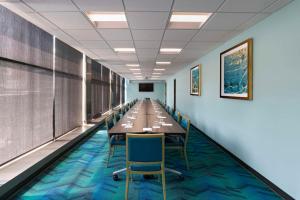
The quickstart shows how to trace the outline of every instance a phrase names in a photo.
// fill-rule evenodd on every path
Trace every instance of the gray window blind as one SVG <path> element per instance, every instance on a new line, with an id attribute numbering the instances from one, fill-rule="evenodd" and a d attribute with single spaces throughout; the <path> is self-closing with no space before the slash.
<path id="1" fill-rule="evenodd" d="M 102 82 L 101 77 L 102 79 L 102 73 L 101 64 L 93 60 L 92 62 L 92 66 L 91 91 L 91 113 L 93 117 L 95 117 L 100 113 L 102 112 Z"/>
<path id="2" fill-rule="evenodd" d="M 102 66 L 102 76 L 103 90 L 103 94 L 102 92 L 103 98 L 103 102 L 102 106 L 103 104 L 102 111 L 104 112 L 108 111 L 110 106 L 109 107 L 110 102 L 109 104 L 110 98 L 110 70 L 104 66 Z"/>
<path id="3" fill-rule="evenodd" d="M 115 107 L 116 103 L 116 75 L 115 73 L 111 71 L 111 101 L 112 107 Z"/>
<path id="4" fill-rule="evenodd" d="M 0 5 L 0 102 L 0 165 L 24 153 L 49 141 L 53 138 L 53 102 L 52 61 L 53 37 L 49 34 L 18 16 Z"/>
<path id="5" fill-rule="evenodd" d="M 121 80 L 119 75 L 117 73 L 116 78 L 116 106 L 120 105 L 121 101 L 120 103 L 121 93 Z"/>
<path id="6" fill-rule="evenodd" d="M 122 98 L 121 97 L 122 101 L 122 104 L 125 103 L 125 78 L 122 78 L 122 84 L 121 88 Z"/>
<path id="7" fill-rule="evenodd" d="M 55 136 L 57 137 L 81 125 L 82 123 L 82 70 L 83 54 L 69 46 L 60 40 L 56 39 L 56 45 L 55 68 Z"/>

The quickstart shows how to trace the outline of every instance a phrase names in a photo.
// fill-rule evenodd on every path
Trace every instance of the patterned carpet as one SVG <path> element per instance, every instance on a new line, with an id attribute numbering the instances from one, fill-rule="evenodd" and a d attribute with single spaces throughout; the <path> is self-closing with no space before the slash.
<path id="1" fill-rule="evenodd" d="M 33 200 L 63 200 L 67 199 L 78 200 L 87 200 L 91 199 L 98 200 L 120 200 L 124 199 L 125 185 L 125 174 L 120 175 L 121 180 L 117 181 L 112 180 L 112 172 L 116 169 L 125 167 L 125 148 L 118 148 L 111 160 L 109 168 L 106 168 L 106 161 L 108 153 L 107 135 L 105 130 L 102 128 L 80 144 L 69 153 L 61 157 L 57 162 L 53 164 L 21 189 L 12 199 Z M 195 199 L 214 200 L 243 200 L 247 199 L 256 200 L 266 200 L 281 199 L 278 195 L 271 190 L 263 183 L 241 166 L 227 154 L 207 139 L 204 135 L 191 126 L 188 148 L 188 154 L 190 162 L 190 170 L 185 172 L 185 162 L 178 151 L 166 150 L 166 166 L 170 168 L 174 168 L 184 172 L 185 180 L 179 180 L 177 176 L 168 173 L 166 176 L 167 194 L 167 200 L 191 200 Z M 141 176 L 133 176 L 134 181 L 130 185 L 129 199 L 136 200 L 157 200 L 162 199 L 162 188 L 159 179 L 154 179 L 146 180 Z"/>

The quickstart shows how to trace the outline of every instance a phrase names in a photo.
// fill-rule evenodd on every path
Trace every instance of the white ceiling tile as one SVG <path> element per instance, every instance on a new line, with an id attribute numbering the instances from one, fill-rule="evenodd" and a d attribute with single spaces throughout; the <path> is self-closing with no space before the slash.
<path id="1" fill-rule="evenodd" d="M 124 0 L 126 11 L 170 11 L 172 3 L 172 0 Z"/>
<path id="2" fill-rule="evenodd" d="M 205 53 L 211 50 L 217 46 L 221 44 L 220 43 L 208 42 L 190 42 L 186 47 L 183 52 L 184 55 L 188 50 L 196 50 L 198 52 L 205 52 Z"/>
<path id="3" fill-rule="evenodd" d="M 133 42 L 132 40 L 124 41 L 118 41 L 112 40 L 114 41 L 107 41 L 110 45 L 112 48 L 134 48 Z"/>
<path id="4" fill-rule="evenodd" d="M 224 41 L 223 37 L 231 31 L 226 31 L 210 30 L 212 31 L 206 30 L 200 30 L 195 36 L 192 40 L 192 41 L 207 42 L 217 42 Z"/>
<path id="5" fill-rule="evenodd" d="M 135 61 L 136 62 L 138 60 L 136 55 L 134 54 L 118 54 L 118 56 L 121 60 L 128 61 Z"/>
<path id="6" fill-rule="evenodd" d="M 54 35 L 59 39 L 67 43 L 68 42 L 72 41 L 72 43 L 76 43 L 76 45 L 81 44 L 75 40 L 67 34 L 64 32 L 58 29 L 59 30 L 55 30 L 53 31 L 53 35 Z M 69 43 L 68 43 L 69 45 L 71 44 Z"/>
<path id="7" fill-rule="evenodd" d="M 120 12 L 124 11 L 122 0 L 73 0 L 73 1 L 81 10 L 86 11 L 90 11 L 107 12 Z"/>
<path id="8" fill-rule="evenodd" d="M 224 1 L 225 0 L 175 0 L 175 2 L 173 8 L 174 11 L 193 12 L 215 12 L 218 8 Z"/>
<path id="9" fill-rule="evenodd" d="M 51 22 L 45 18 L 41 16 L 37 13 L 27 13 L 27 16 L 31 18 L 33 20 L 30 20 L 31 22 L 41 28 L 44 28 L 44 30 L 51 32 L 50 30 L 57 30 L 60 28 L 58 27 Z"/>
<path id="10" fill-rule="evenodd" d="M 41 14 L 47 18 L 52 22 L 58 26 L 63 29 L 92 29 L 92 27 L 91 25 L 85 17 L 79 12 L 42 12 Z"/>
<path id="11" fill-rule="evenodd" d="M 178 57 L 185 58 L 199 58 L 202 54 L 203 56 L 203 52 L 201 52 L 193 48 L 194 49 L 185 49 L 182 51 L 182 55 L 181 53 L 177 58 L 176 56 L 176 60 Z"/>
<path id="12" fill-rule="evenodd" d="M 168 18 L 169 13 L 167 12 L 127 12 L 127 18 L 129 25 L 131 29 L 164 29 L 166 26 Z"/>
<path id="13" fill-rule="evenodd" d="M 136 40 L 135 43 L 136 48 L 159 48 L 160 46 L 161 41 L 160 40 L 144 41 Z"/>
<path id="14" fill-rule="evenodd" d="M 177 41 L 188 41 L 199 31 L 197 30 L 166 30 L 163 40 L 166 41 L 170 40 Z"/>
<path id="15" fill-rule="evenodd" d="M 30 7 L 25 4 L 21 2 L 2 2 L 1 5 L 13 11 L 17 10 L 25 13 L 30 13 L 34 12 L 34 10 L 30 8 Z M 18 11 L 17 13 L 19 13 Z"/>
<path id="16" fill-rule="evenodd" d="M 89 50 L 97 55 L 104 56 L 114 56 L 118 57 L 117 56 L 111 49 L 97 49 L 99 48 L 95 49 L 92 48 L 90 49 Z"/>
<path id="17" fill-rule="evenodd" d="M 219 10 L 219 11 L 224 12 L 259 12 L 267 7 L 277 0 L 226 0 Z"/>
<path id="18" fill-rule="evenodd" d="M 293 1 L 294 0 L 279 0 L 275 2 L 265 9 L 262 11 L 268 13 L 272 13 L 280 9 L 285 6 L 289 3 Z"/>
<path id="19" fill-rule="evenodd" d="M 208 30 L 233 30 L 237 27 L 246 22 L 252 17 L 256 14 L 253 13 L 215 13 L 211 18 L 204 26 L 203 29 Z"/>
<path id="20" fill-rule="evenodd" d="M 160 49 L 136 49 L 136 52 L 139 58 L 140 56 L 143 57 L 155 58 L 159 50 Z"/>
<path id="21" fill-rule="evenodd" d="M 156 59 L 151 58 L 153 59 L 147 58 L 139 57 L 139 62 L 140 60 L 141 67 L 148 66 L 154 66 L 155 64 Z"/>
<path id="22" fill-rule="evenodd" d="M 98 57 L 98 59 L 104 62 L 109 63 L 113 61 L 120 61 L 120 58 L 116 55 L 110 55 L 106 54 L 108 55 L 101 53 L 103 54 L 97 54 L 96 52 L 96 54 Z"/>
<path id="23" fill-rule="evenodd" d="M 239 30 L 245 30 L 249 28 L 255 24 L 256 24 L 260 21 L 261 21 L 270 15 L 270 13 L 260 13 L 256 15 L 250 19 L 245 23 L 241 24 L 240 26 L 235 29 Z"/>
<path id="24" fill-rule="evenodd" d="M 82 44 L 82 46 L 84 46 L 85 48 L 94 49 L 106 49 L 111 48 L 104 42 L 106 41 L 98 40 L 82 40 L 78 42 Z"/>
<path id="25" fill-rule="evenodd" d="M 78 29 L 66 29 L 68 30 L 64 30 L 73 37 L 78 40 L 102 40 L 98 33 L 93 29 L 88 30 Z"/>
<path id="26" fill-rule="evenodd" d="M 161 45 L 161 48 L 184 48 L 187 43 L 186 41 L 163 41 Z"/>
<path id="27" fill-rule="evenodd" d="M 106 41 L 107 40 L 132 40 L 131 34 L 129 30 L 130 29 L 98 29 L 100 33 Z"/>
<path id="28" fill-rule="evenodd" d="M 132 32 L 134 40 L 146 40 L 144 41 L 154 40 L 161 41 L 164 31 L 165 30 L 132 30 Z"/>
<path id="29" fill-rule="evenodd" d="M 78 11 L 78 10 L 75 5 L 70 1 L 72 0 L 24 0 L 24 2 L 37 11 L 41 12 L 48 11 L 56 11 L 54 12 L 63 11 Z"/>
<path id="30" fill-rule="evenodd" d="M 173 54 L 160 54 L 157 56 L 157 60 L 168 60 L 169 61 L 178 56 L 179 55 Z"/>
<path id="31" fill-rule="evenodd" d="M 229 40 L 237 35 L 243 31 L 239 30 L 235 30 L 233 31 L 232 31 L 225 35 L 224 38 L 225 41 Z"/>

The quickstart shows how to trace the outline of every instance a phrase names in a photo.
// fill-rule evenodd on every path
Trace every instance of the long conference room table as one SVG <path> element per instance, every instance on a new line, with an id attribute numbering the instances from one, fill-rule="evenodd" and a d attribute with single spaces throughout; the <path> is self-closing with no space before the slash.
<path id="1" fill-rule="evenodd" d="M 164 133 L 166 136 L 171 135 L 185 135 L 186 131 L 168 114 L 160 104 L 155 101 L 148 99 L 138 101 L 129 111 L 126 112 L 126 113 L 108 132 L 110 136 L 117 135 L 122 135 L 126 136 L 127 133 L 141 133 L 139 134 L 148 133 Z M 118 179 L 118 174 L 127 170 L 124 168 L 113 172 L 113 176 L 114 180 Z M 182 178 L 182 173 L 176 170 L 168 168 L 165 168 L 165 170 L 178 175 Z"/>

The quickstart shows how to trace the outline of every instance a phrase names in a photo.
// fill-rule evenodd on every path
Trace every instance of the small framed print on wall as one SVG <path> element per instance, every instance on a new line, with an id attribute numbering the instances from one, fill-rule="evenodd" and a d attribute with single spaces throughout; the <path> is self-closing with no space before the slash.
<path id="1" fill-rule="evenodd" d="M 190 69 L 190 95 L 200 96 L 201 94 L 201 65 L 198 65 Z"/>
<path id="2" fill-rule="evenodd" d="M 253 39 L 248 39 L 225 51 L 220 54 L 220 98 L 227 98 L 247 100 L 252 100 L 252 94 L 253 86 L 252 88 L 253 80 L 252 82 L 253 66 Z"/>

